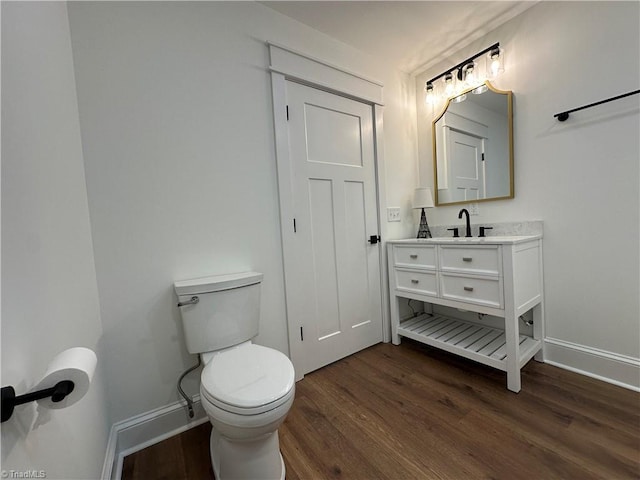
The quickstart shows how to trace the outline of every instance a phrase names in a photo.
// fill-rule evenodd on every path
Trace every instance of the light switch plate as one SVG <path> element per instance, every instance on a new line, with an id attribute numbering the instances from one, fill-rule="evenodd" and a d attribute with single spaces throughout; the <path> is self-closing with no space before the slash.
<path id="1" fill-rule="evenodd" d="M 469 211 L 470 215 L 479 215 L 479 208 L 477 203 L 472 203 L 470 204 L 469 205 Z"/>
<path id="2" fill-rule="evenodd" d="M 401 211 L 400 207 L 388 207 L 387 212 L 387 218 L 388 222 L 400 222 L 401 220 Z"/>

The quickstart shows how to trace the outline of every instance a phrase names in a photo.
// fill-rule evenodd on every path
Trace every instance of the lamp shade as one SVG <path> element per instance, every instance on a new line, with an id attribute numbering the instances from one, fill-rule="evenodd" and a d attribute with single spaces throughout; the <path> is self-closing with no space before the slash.
<path id="1" fill-rule="evenodd" d="M 413 208 L 429 208 L 434 207 L 434 204 L 432 192 L 430 188 L 416 188 L 414 192 L 412 204 Z"/>

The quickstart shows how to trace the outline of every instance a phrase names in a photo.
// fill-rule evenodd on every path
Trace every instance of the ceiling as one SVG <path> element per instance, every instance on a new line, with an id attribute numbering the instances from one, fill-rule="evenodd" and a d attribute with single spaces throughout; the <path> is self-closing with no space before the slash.
<path id="1" fill-rule="evenodd" d="M 535 4 L 533 1 L 263 1 L 262 4 L 364 52 L 381 59 L 399 70 L 411 74 L 419 73 L 447 58 L 451 54 L 464 47 Z"/>

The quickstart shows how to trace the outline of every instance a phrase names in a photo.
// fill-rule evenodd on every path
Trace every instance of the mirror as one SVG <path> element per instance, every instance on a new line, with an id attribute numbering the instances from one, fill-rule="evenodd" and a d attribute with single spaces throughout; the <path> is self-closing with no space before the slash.
<path id="1" fill-rule="evenodd" d="M 448 99 L 443 111 L 434 121 L 432 127 L 433 151 L 434 157 L 435 205 L 444 205 L 487 201 L 514 197 L 512 92 L 498 90 L 487 81 L 479 87 L 463 92 L 456 97 Z M 464 97 L 463 101 L 455 101 Z"/>

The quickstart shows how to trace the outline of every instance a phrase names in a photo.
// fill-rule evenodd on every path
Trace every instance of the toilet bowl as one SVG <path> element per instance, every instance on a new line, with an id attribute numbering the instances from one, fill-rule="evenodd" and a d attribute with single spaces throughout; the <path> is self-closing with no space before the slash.
<path id="1" fill-rule="evenodd" d="M 295 388 L 295 376 L 292 362 L 279 351 L 252 343 L 252 339 L 259 334 L 260 294 L 263 274 L 255 272 L 244 272 L 179 281 L 174 284 L 180 310 L 187 348 L 190 353 L 200 354 L 204 365 L 201 377 L 201 401 L 212 425 L 210 448 L 212 466 L 217 480 L 240 479 L 254 480 L 285 479 L 285 468 L 279 449 L 278 428 L 285 418 L 294 400 Z"/>
<path id="2" fill-rule="evenodd" d="M 200 390 L 200 401 L 213 427 L 210 444 L 211 461 L 216 478 L 273 479 L 284 479 L 285 471 L 280 449 L 277 429 L 286 417 L 293 402 L 295 388 L 293 367 L 288 358 L 278 351 L 248 342 L 212 355 L 203 355 L 205 364 L 201 377 Z"/>
<path id="3" fill-rule="evenodd" d="M 293 366 L 287 357 L 275 350 L 247 342 L 223 351 L 202 355 L 205 365 L 201 377 L 201 402 L 213 427 L 210 443 L 212 464 L 216 478 L 223 479 L 237 478 L 248 479 L 284 479 L 285 472 L 284 463 L 280 454 L 277 429 L 284 420 L 293 403 L 295 390 Z"/>

